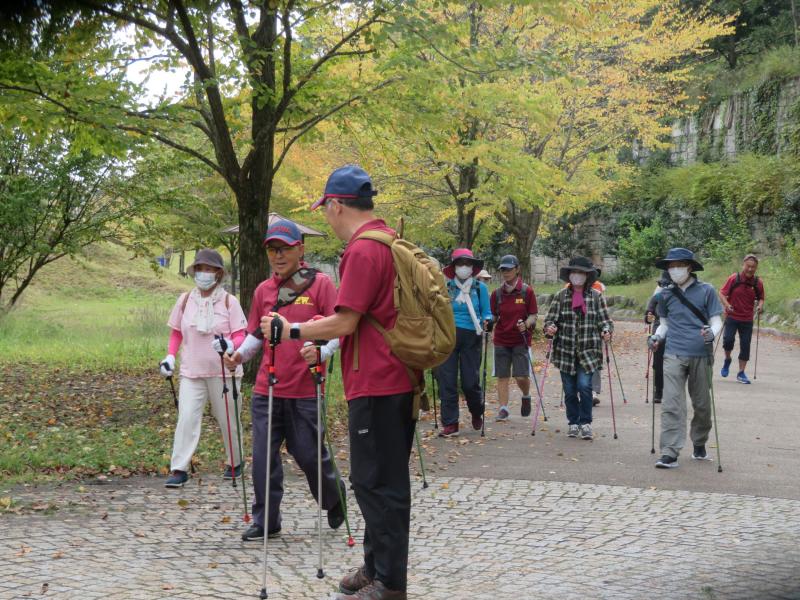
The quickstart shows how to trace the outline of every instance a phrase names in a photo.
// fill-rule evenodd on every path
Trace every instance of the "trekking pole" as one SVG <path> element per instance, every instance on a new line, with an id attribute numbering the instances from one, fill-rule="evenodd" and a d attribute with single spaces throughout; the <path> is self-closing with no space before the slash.
<path id="1" fill-rule="evenodd" d="M 627 400 L 622 382 L 622 381 L 615 356 L 613 345 L 613 340 L 609 345 L 611 352 L 612 357 L 614 364 L 619 386 L 623 397 L 624 404 L 627 404 Z"/>
<path id="2" fill-rule="evenodd" d="M 760 316 L 761 312 L 756 305 L 756 309 L 755 309 L 757 313 L 756 317 L 757 321 L 756 336 L 756 347 L 754 367 L 754 375 L 753 380 L 757 379 L 758 350 L 759 345 L 760 323 Z"/>
<path id="3" fill-rule="evenodd" d="M 650 379 L 651 362 L 653 355 L 652 350 L 648 349 L 647 363 L 646 372 L 646 404 L 649 403 Z"/>
<path id="4" fill-rule="evenodd" d="M 613 395 L 613 391 L 611 377 L 609 350 L 609 345 L 608 341 L 605 341 L 606 361 L 608 373 L 609 388 L 609 392 L 611 408 L 612 417 L 613 435 L 614 439 L 618 439 L 617 430 L 616 431 L 615 413 Z"/>
<path id="5" fill-rule="evenodd" d="M 488 351 L 488 333 L 484 330 L 483 335 L 484 339 L 483 350 L 482 382 L 482 414 L 481 437 L 485 437 L 486 406 L 486 387 L 487 373 Z"/>
<path id="6" fill-rule="evenodd" d="M 550 336 L 546 356 L 546 364 L 540 389 L 537 391 L 541 400 L 544 396 L 544 388 L 549 368 L 553 342 L 553 338 Z M 537 404 L 532 425 L 532 431 L 531 435 L 535 437 L 536 428 L 538 420 L 538 415 L 540 407 L 543 407 L 543 401 Z"/>
<path id="7" fill-rule="evenodd" d="M 423 489 L 425 489 L 429 486 L 427 481 L 425 468 L 421 445 L 420 442 L 418 430 L 416 426 L 416 420 L 415 423 L 415 435 L 416 443 L 419 459 L 423 480 Z"/>
<path id="8" fill-rule="evenodd" d="M 269 491 L 269 484 L 271 473 L 271 444 L 273 397 L 274 387 L 277 382 L 274 363 L 276 346 L 281 342 L 283 327 L 283 322 L 277 313 L 272 313 L 273 319 L 270 324 L 270 359 L 268 369 L 268 410 L 266 464 L 266 472 L 265 517 L 263 541 L 263 565 L 262 588 L 260 594 L 261 600 L 266 600 L 268 596 L 266 586 L 268 562 L 268 527 L 270 498 Z"/>
<path id="9" fill-rule="evenodd" d="M 651 454 L 655 454 L 655 407 L 656 403 L 654 396 L 654 400 L 651 404 L 652 406 L 651 427 Z M 655 380 L 652 385 L 655 387 Z"/>
<path id="10" fill-rule="evenodd" d="M 225 405 L 225 410 L 227 426 L 229 453 L 230 457 L 232 482 L 232 487 L 237 488 L 236 475 L 234 461 L 234 451 L 228 404 L 228 392 L 227 381 L 223 356 L 226 346 L 222 336 L 214 336 L 218 339 L 221 339 L 223 351 L 219 353 L 222 373 L 223 384 L 223 388 L 222 392 Z"/>
<path id="11" fill-rule="evenodd" d="M 316 357 L 316 363 L 313 368 L 317 405 L 317 457 L 318 475 L 317 479 L 318 531 L 318 560 L 317 579 L 324 579 L 324 574 L 322 552 L 322 514 L 321 510 L 322 496 L 322 424 L 321 420 L 322 410 L 322 387 L 325 380 L 324 373 L 321 361 L 321 346 L 322 342 L 314 342 Z M 312 343 L 306 342 L 307 345 Z"/>
<path id="12" fill-rule="evenodd" d="M 334 470 L 340 503 L 344 510 L 344 515 L 347 534 L 347 546 L 352 547 L 356 544 L 351 532 L 347 507 L 342 489 L 341 475 L 338 470 L 335 460 L 335 455 L 328 427 L 327 412 L 328 391 L 329 385 L 324 383 L 323 402 L 323 422 L 326 433 L 327 443 L 332 465 Z M 334 359 L 334 354 L 329 358 L 328 369 L 328 375 L 327 382 L 330 382 L 333 371 Z"/>
<path id="13" fill-rule="evenodd" d="M 434 413 L 434 429 L 438 429 L 438 421 L 436 399 L 437 392 L 436 383 L 436 378 L 432 369 L 430 370 L 431 377 L 431 386 L 433 403 Z"/>
<path id="14" fill-rule="evenodd" d="M 541 393 L 539 387 L 538 379 L 535 372 L 532 348 L 528 342 L 528 337 L 525 333 L 521 333 L 524 343 L 528 349 L 529 364 L 537 394 L 539 403 L 540 403 L 544 421 L 548 421 L 545 410 Z"/>
<path id="15" fill-rule="evenodd" d="M 239 416 L 238 391 L 236 383 L 235 370 L 233 370 L 231 378 L 232 392 L 234 403 L 234 408 L 239 451 L 242 468 L 241 474 L 243 502 L 244 508 L 244 514 L 243 521 L 248 524 L 251 519 L 248 509 L 248 505 L 246 492 L 245 471 L 245 463 L 243 445 L 241 431 L 241 424 Z M 227 344 L 222 336 L 218 337 L 224 354 L 227 350 Z"/>
<path id="16" fill-rule="evenodd" d="M 714 431 L 715 435 L 718 466 L 718 471 L 720 474 L 723 470 L 721 463 L 720 445 L 715 407 L 715 400 L 713 384 L 713 376 L 712 357 L 707 357 L 707 374 L 709 385 L 709 390 L 711 402 L 712 414 Z"/>

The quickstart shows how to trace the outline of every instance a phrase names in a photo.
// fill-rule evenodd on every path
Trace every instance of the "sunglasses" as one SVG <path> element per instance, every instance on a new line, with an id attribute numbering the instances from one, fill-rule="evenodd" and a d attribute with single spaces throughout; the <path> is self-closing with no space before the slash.
<path id="1" fill-rule="evenodd" d="M 267 248 L 267 252 L 269 256 L 276 256 L 285 254 L 297 246 L 291 246 L 285 245 L 287 246 L 281 246 L 277 247 L 269 246 Z"/>

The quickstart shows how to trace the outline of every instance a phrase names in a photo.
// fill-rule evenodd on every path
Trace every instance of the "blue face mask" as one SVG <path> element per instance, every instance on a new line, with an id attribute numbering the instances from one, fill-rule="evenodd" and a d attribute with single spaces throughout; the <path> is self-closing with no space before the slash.
<path id="1" fill-rule="evenodd" d="M 212 288 L 217 282 L 215 273 L 207 272 L 196 272 L 194 278 L 196 286 L 201 290 L 206 291 Z"/>

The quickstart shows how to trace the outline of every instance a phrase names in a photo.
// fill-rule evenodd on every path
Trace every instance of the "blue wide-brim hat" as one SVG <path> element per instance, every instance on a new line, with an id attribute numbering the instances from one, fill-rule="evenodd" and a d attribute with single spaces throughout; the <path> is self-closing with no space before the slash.
<path id="1" fill-rule="evenodd" d="M 669 262 L 678 261 L 684 261 L 689 262 L 692 266 L 692 271 L 695 272 L 704 270 L 702 264 L 696 260 L 693 252 L 684 248 L 671 248 L 664 258 L 658 259 L 655 263 L 655 267 L 660 269 L 667 270 Z"/>

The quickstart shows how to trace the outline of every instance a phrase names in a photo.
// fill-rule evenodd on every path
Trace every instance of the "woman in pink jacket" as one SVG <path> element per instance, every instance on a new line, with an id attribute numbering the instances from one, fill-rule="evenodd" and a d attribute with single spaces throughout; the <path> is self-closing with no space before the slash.
<path id="1" fill-rule="evenodd" d="M 180 371 L 179 410 L 171 461 L 171 472 L 165 484 L 169 488 L 181 488 L 189 478 L 188 471 L 200 437 L 203 411 L 207 401 L 211 400 L 211 411 L 221 429 L 225 451 L 226 465 L 223 476 L 227 479 L 240 476 L 242 468 L 236 419 L 232 395 L 228 393 L 228 405 L 223 394 L 222 366 L 219 352 L 223 349 L 215 336 L 222 336 L 229 347 L 235 347 L 241 344 L 246 334 L 246 319 L 238 300 L 224 290 L 221 283 L 225 273 L 222 257 L 216 250 L 202 249 L 197 252 L 195 260 L 186 270 L 194 279 L 196 287 L 178 298 L 168 321 L 171 331 L 167 355 L 160 364 L 161 373 L 166 377 L 173 376 L 176 355 L 180 349 Z M 242 370 L 240 366 L 235 373 L 237 388 L 241 382 Z"/>

